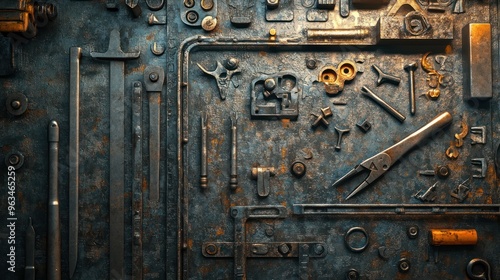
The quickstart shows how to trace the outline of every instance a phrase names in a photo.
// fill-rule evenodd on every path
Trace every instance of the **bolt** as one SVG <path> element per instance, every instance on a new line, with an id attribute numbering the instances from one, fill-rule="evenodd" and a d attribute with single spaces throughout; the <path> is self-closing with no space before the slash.
<path id="1" fill-rule="evenodd" d="M 195 3 L 194 4 L 194 0 L 184 0 L 184 6 L 187 8 L 191 8 L 193 7 Z"/>
<path id="2" fill-rule="evenodd" d="M 436 173 L 438 177 L 442 178 L 446 178 L 450 175 L 450 171 L 448 167 L 449 166 L 443 165 L 445 166 L 438 166 L 436 169 Z"/>
<path id="3" fill-rule="evenodd" d="M 415 90 L 414 73 L 418 66 L 417 63 L 413 62 L 404 66 L 404 69 L 409 72 L 410 88 L 410 110 L 412 115 L 414 115 L 416 111 L 416 107 Z"/>
<path id="4" fill-rule="evenodd" d="M 13 154 L 9 156 L 8 161 L 10 164 L 10 165 L 14 166 L 18 164 L 20 162 L 20 158 L 19 155 L 15 154 Z"/>
<path id="5" fill-rule="evenodd" d="M 315 59 L 307 59 L 306 62 L 306 67 L 311 70 L 316 69 L 317 65 L 317 63 Z"/>
<path id="6" fill-rule="evenodd" d="M 190 11 L 186 14 L 186 18 L 188 22 L 193 24 L 194 23 L 198 20 L 198 14 L 194 11 Z"/>
<path id="7" fill-rule="evenodd" d="M 237 68 L 238 68 L 239 64 L 239 60 L 236 58 L 232 57 L 227 60 L 226 65 L 228 69 L 229 70 L 233 70 Z"/>
<path id="8" fill-rule="evenodd" d="M 336 150 L 340 151 L 341 149 L 341 145 L 342 139 L 344 134 L 346 134 L 350 132 L 350 129 L 341 129 L 337 127 L 335 127 L 335 129 L 338 134 L 338 141 L 336 146 L 335 147 Z"/>
<path id="9" fill-rule="evenodd" d="M 295 176 L 299 178 L 305 175 L 306 171 L 306 166 L 303 162 L 297 161 L 295 162 L 293 162 L 291 168 L 291 173 Z"/>
<path id="10" fill-rule="evenodd" d="M 403 258 L 399 260 L 398 265 L 398 270 L 403 273 L 405 273 L 409 271 L 410 269 L 410 262 L 405 258 Z"/>
<path id="11" fill-rule="evenodd" d="M 285 243 L 283 243 L 278 246 L 278 250 L 281 254 L 285 255 L 289 253 L 290 251 L 290 247 Z"/>
<path id="12" fill-rule="evenodd" d="M 267 0 L 266 3 L 267 3 L 267 7 L 270 8 L 275 8 L 279 6 L 279 0 Z"/>
<path id="13" fill-rule="evenodd" d="M 268 228 L 265 230 L 265 234 L 269 237 L 273 236 L 274 234 L 274 230 L 272 228 Z"/>
<path id="14" fill-rule="evenodd" d="M 316 244 L 314 248 L 314 252 L 318 255 L 319 255 L 323 254 L 325 250 L 323 245 L 319 244 Z"/>
<path id="15" fill-rule="evenodd" d="M 354 269 L 350 269 L 347 273 L 346 278 L 348 280 L 355 280 L 359 279 L 359 272 Z"/>
<path id="16" fill-rule="evenodd" d="M 416 226 L 410 226 L 407 230 L 407 234 L 410 239 L 414 239 L 418 237 L 419 232 L 419 228 Z"/>
<path id="17" fill-rule="evenodd" d="M 203 18 L 202 23 L 202 29 L 208 32 L 213 31 L 215 28 L 217 24 L 217 19 L 211 16 L 207 16 Z"/>
<path id="18" fill-rule="evenodd" d="M 159 75 L 155 72 L 153 72 L 149 74 L 149 77 L 150 81 L 154 82 L 158 81 L 159 77 Z"/>
<path id="19" fill-rule="evenodd" d="M 276 85 L 276 81 L 272 78 L 267 78 L 264 83 L 264 86 L 266 90 L 271 91 L 275 89 Z"/>
<path id="20" fill-rule="evenodd" d="M 13 100 L 11 103 L 11 107 L 16 110 L 20 108 L 21 106 L 21 102 L 18 100 Z"/>
<path id="21" fill-rule="evenodd" d="M 216 254 L 218 249 L 216 245 L 211 243 L 209 244 L 205 247 L 205 252 L 210 255 L 214 255 Z"/>

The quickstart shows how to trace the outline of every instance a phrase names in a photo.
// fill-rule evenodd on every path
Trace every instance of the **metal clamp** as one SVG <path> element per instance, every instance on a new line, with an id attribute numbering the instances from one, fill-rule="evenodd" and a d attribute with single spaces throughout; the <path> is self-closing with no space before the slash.
<path id="1" fill-rule="evenodd" d="M 257 167 L 252 167 L 251 175 L 252 179 L 257 180 L 257 191 L 259 196 L 262 197 L 266 197 L 269 195 L 270 191 L 270 177 L 275 176 L 275 169 L 272 167 L 265 167 L 255 166 Z"/>

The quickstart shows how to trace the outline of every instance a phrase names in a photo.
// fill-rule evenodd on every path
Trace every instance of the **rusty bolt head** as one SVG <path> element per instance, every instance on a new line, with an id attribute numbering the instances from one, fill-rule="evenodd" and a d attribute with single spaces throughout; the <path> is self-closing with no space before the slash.
<path id="1" fill-rule="evenodd" d="M 359 273 L 358 271 L 354 269 L 350 269 L 347 273 L 346 275 L 346 279 L 349 280 L 358 280 L 359 278 Z"/>
<path id="2" fill-rule="evenodd" d="M 276 81 L 272 78 L 267 78 L 264 83 L 264 87 L 267 91 L 271 91 L 275 89 L 276 85 Z"/>
<path id="3" fill-rule="evenodd" d="M 269 8 L 275 8 L 279 6 L 279 0 L 267 0 L 266 3 Z"/>
<path id="4" fill-rule="evenodd" d="M 154 72 L 153 72 L 149 74 L 149 77 L 150 81 L 154 82 L 158 81 L 159 77 L 158 73 Z"/>
<path id="5" fill-rule="evenodd" d="M 319 255 L 323 254 L 325 250 L 324 246 L 320 244 L 316 244 L 314 248 L 314 252 L 318 255 Z"/>
<path id="6" fill-rule="evenodd" d="M 238 68 L 239 64 L 239 60 L 236 58 L 232 57 L 228 59 L 226 63 L 226 67 L 230 70 L 234 70 L 234 69 Z"/>
<path id="7" fill-rule="evenodd" d="M 211 243 L 209 244 L 207 244 L 205 248 L 205 252 L 209 255 L 215 255 L 217 253 L 218 249 L 216 245 Z"/>
<path id="8" fill-rule="evenodd" d="M 283 243 L 278 246 L 278 250 L 281 254 L 285 255 L 289 253 L 290 252 L 290 248 L 287 243 Z"/>
<path id="9" fill-rule="evenodd" d="M 291 173 L 295 176 L 299 178 L 305 175 L 306 171 L 306 166 L 303 162 L 299 161 L 296 161 L 292 163 L 291 168 Z"/>
<path id="10" fill-rule="evenodd" d="M 332 111 L 330 107 L 325 107 L 327 108 L 321 108 L 322 113 L 325 118 L 328 117 L 332 116 L 333 115 Z"/>
<path id="11" fill-rule="evenodd" d="M 410 269 L 410 262 L 405 258 L 403 258 L 399 260 L 398 265 L 398 270 L 403 273 L 407 273 Z"/>
<path id="12" fill-rule="evenodd" d="M 8 157 L 8 161 L 10 165 L 14 166 L 18 164 L 19 164 L 20 160 L 20 159 L 19 155 L 15 154 L 13 154 Z"/>
<path id="13" fill-rule="evenodd" d="M 419 228 L 416 226 L 409 226 L 407 230 L 407 234 L 410 239 L 414 239 L 418 237 L 419 232 Z"/>
<path id="14" fill-rule="evenodd" d="M 317 65 L 317 63 L 315 59 L 307 59 L 306 62 L 306 67 L 311 70 L 316 69 Z"/>
<path id="15" fill-rule="evenodd" d="M 450 171 L 447 165 L 442 165 L 444 166 L 438 166 L 436 169 L 436 173 L 438 177 L 442 178 L 446 178 L 450 175 Z"/>
<path id="16" fill-rule="evenodd" d="M 198 13 L 194 11 L 189 11 L 186 15 L 186 19 L 188 22 L 193 24 L 197 22 L 198 20 Z"/>
<path id="17" fill-rule="evenodd" d="M 217 19 L 211 16 L 207 16 L 203 18 L 202 23 L 202 29 L 208 32 L 212 31 L 216 28 L 217 24 Z"/>

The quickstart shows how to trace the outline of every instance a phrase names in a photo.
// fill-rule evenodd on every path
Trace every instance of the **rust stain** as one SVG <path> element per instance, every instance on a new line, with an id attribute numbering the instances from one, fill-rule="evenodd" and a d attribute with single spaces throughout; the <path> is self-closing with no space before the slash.
<path id="1" fill-rule="evenodd" d="M 131 72 L 144 72 L 145 68 L 146 68 L 146 64 L 141 64 L 141 65 L 135 68 L 133 68 L 132 67 Z"/>
<path id="2" fill-rule="evenodd" d="M 282 119 L 282 124 L 283 128 L 289 128 L 290 126 L 290 119 Z"/>
<path id="3" fill-rule="evenodd" d="M 150 41 L 151 40 L 154 38 L 154 34 L 152 33 L 146 36 L 146 40 Z"/>
<path id="4" fill-rule="evenodd" d="M 282 162 L 281 169 L 281 173 L 283 174 L 287 172 L 287 166 L 285 164 L 285 160 L 287 155 L 287 151 L 286 147 L 282 147 L 281 150 L 281 156 L 283 160 Z"/>
<path id="5" fill-rule="evenodd" d="M 485 201 L 485 204 L 492 204 L 493 203 L 492 198 L 491 196 L 488 196 Z"/>
<path id="6" fill-rule="evenodd" d="M 216 236 L 220 236 L 224 235 L 225 232 L 223 228 L 222 227 L 218 227 L 216 230 Z"/>
<path id="7" fill-rule="evenodd" d="M 224 211 L 226 211 L 227 212 L 231 206 L 230 205 L 230 201 L 228 196 L 226 192 L 222 192 L 220 198 L 222 206 L 223 204 Z"/>
<path id="8" fill-rule="evenodd" d="M 449 55 L 453 53 L 453 49 L 452 45 L 447 45 L 445 48 L 445 52 L 448 56 Z"/>
<path id="9" fill-rule="evenodd" d="M 263 51 L 261 51 L 260 50 L 259 55 L 264 57 L 267 56 L 267 52 Z"/>
<path id="10" fill-rule="evenodd" d="M 479 189 L 478 187 L 475 193 L 476 193 L 476 196 L 481 196 L 485 193 L 484 192 L 483 188 L 479 187 Z"/>
<path id="11" fill-rule="evenodd" d="M 191 239 L 189 239 L 188 238 L 187 243 L 189 250 L 192 250 L 193 244 L 193 240 Z"/>
<path id="12" fill-rule="evenodd" d="M 148 188 L 148 183 L 147 181 L 143 176 L 142 181 L 141 188 L 144 193 Z"/>
<path id="13" fill-rule="evenodd" d="M 109 142 L 109 137 L 105 135 L 105 136 L 102 137 L 102 140 L 103 144 L 108 144 Z"/>
<path id="14" fill-rule="evenodd" d="M 287 207 L 287 203 L 288 202 L 284 201 L 280 203 L 282 206 Z"/>
<path id="15" fill-rule="evenodd" d="M 203 266 L 199 268 L 199 272 L 200 271 L 202 275 L 206 277 L 211 271 L 212 273 L 212 271 L 215 266 Z"/>

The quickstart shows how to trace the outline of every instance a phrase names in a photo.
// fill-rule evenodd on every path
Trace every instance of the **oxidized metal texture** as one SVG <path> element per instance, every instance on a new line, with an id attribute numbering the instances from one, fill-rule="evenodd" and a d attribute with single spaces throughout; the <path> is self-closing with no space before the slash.
<path id="1" fill-rule="evenodd" d="M 137 202 L 139 180 L 142 191 L 142 275 L 144 279 L 283 279 L 343 279 L 350 270 L 367 279 L 421 279 L 425 277 L 448 279 L 466 279 L 466 266 L 473 258 L 488 260 L 493 278 L 500 276 L 497 240 L 499 183 L 494 162 L 500 135 L 499 73 L 497 1 L 468 1 L 464 13 L 452 14 L 453 4 L 445 7 L 445 13 L 432 12 L 420 6 L 431 27 L 421 38 L 405 31 L 404 18 L 408 11 L 403 7 L 387 25 L 380 24 L 397 1 L 352 1 L 348 16 L 343 19 L 339 9 L 318 9 L 312 0 L 281 1 L 283 6 L 269 12 L 265 1 L 217 0 L 211 10 L 205 11 L 196 0 L 194 8 L 186 8 L 185 1 L 168 1 L 160 11 L 150 11 L 144 1 L 138 1 L 144 14 L 136 19 L 121 1 L 117 11 L 105 10 L 105 1 L 58 1 L 59 17 L 30 41 L 15 39 L 15 76 L 0 78 L 0 105 L 12 94 L 23 93 L 28 99 L 27 111 L 17 118 L 0 109 L 0 142 L 2 159 L 13 150 L 24 154 L 24 165 L 17 171 L 17 268 L 24 268 L 24 247 L 23 232 L 31 215 L 35 232 L 35 264 L 38 278 L 44 279 L 46 272 L 47 204 L 47 172 L 46 125 L 50 119 L 57 119 L 61 129 L 59 171 L 62 254 L 62 279 L 69 278 L 68 241 L 69 48 L 81 46 L 79 239 L 75 279 L 109 279 L 109 131 L 108 64 L 90 59 L 89 52 L 106 50 L 110 30 L 121 29 L 123 50 L 141 51 L 141 57 L 125 64 L 125 183 L 123 196 L 125 205 L 125 275 L 132 275 L 134 231 L 132 204 Z M 372 186 L 349 201 L 353 206 L 386 205 L 392 213 L 339 215 L 327 214 L 300 215 L 295 205 L 313 204 L 320 213 L 324 205 L 344 206 L 344 196 L 361 181 L 353 180 L 337 188 L 328 187 L 357 163 L 399 141 L 443 111 L 449 111 L 454 117 L 452 125 L 406 155 Z M 132 107 L 133 81 L 143 81 L 144 69 L 149 65 L 165 67 L 166 83 L 161 93 L 160 128 L 160 203 L 149 204 L 149 174 L 147 97 L 142 98 L 143 160 L 139 159 L 133 146 Z M 492 27 L 493 99 L 489 102 L 464 103 L 462 40 L 462 27 L 471 22 L 490 22 Z M 251 82 L 259 76 L 292 71 L 300 82 L 298 120 L 251 119 Z M 421 69 L 415 71 L 416 115 L 409 114 L 409 81 L 403 67 L 430 51 L 428 58 L 438 72 L 453 79 L 440 89 L 439 99 L 431 100 L 421 95 L 432 89 L 427 83 L 428 74 Z M 441 249 L 437 264 L 428 248 L 427 231 L 441 228 L 475 228 L 478 233 L 478 245 Z M 346 83 L 342 93 L 329 97 L 317 80 L 320 69 L 326 65 L 338 66 L 344 60 L 354 60 L 359 71 L 355 79 Z M 384 83 L 375 91 L 407 117 L 403 125 L 359 94 L 363 86 L 376 87 L 377 74 L 369 69 L 374 64 L 403 79 L 399 86 Z M 226 100 L 220 100 L 217 84 L 197 67 L 197 63 L 209 68 L 230 58 L 238 58 L 240 73 L 231 79 Z M 486 126 L 486 144 L 471 145 L 471 133 L 465 137 L 457 160 L 449 160 L 444 153 L 460 129 L 462 119 L 470 127 Z M 229 117 L 234 112 L 238 118 L 238 189 L 230 190 L 232 131 Z M 485 179 L 471 178 L 467 184 L 469 191 L 463 203 L 449 195 L 456 187 L 478 171 L 469 161 L 474 158 L 485 158 L 488 166 Z M 269 196 L 258 197 L 256 181 L 251 179 L 251 169 L 257 165 L 275 168 L 276 175 L 269 179 Z M 363 252 L 351 252 L 344 244 L 344 236 L 352 227 L 362 227 L 368 232 L 368 246 Z M 207 112 L 207 189 L 200 189 L 201 131 L 200 112 Z M 490 215 L 443 215 L 442 203 L 463 205 L 490 204 L 487 208 L 463 209 L 459 211 L 491 211 Z M 232 215 L 231 210 L 264 206 L 270 217 L 252 218 L 243 223 Z M 328 119 L 329 125 L 311 129 L 314 114 L 330 105 L 334 115 Z M 426 190 L 436 182 L 436 199 L 431 206 L 412 197 L 419 190 Z M 431 169 L 438 165 L 448 165 L 451 174 L 446 178 L 417 175 L 419 170 Z M 198 28 L 205 16 L 217 17 L 217 25 L 211 33 Z M 337 136 L 334 126 L 352 129 L 342 142 L 342 150 L 336 152 Z M 298 160 L 305 164 L 307 171 L 303 177 L 294 177 L 289 167 Z M 147 13 L 166 18 L 167 25 L 147 25 Z M 158 56 L 149 51 L 154 42 L 165 43 L 165 54 Z M 409 215 L 409 204 L 423 207 L 428 215 Z M 6 193 L 0 193 L 0 220 L 5 221 Z M 366 134 L 353 126 L 366 120 L 372 127 Z M 420 233 L 414 240 L 408 237 L 406 228 L 418 226 Z M 198 12 L 197 22 L 186 24 L 188 10 Z M 404 274 L 397 269 L 401 259 L 412 266 Z M 353 234 L 354 247 L 363 245 L 364 238 Z M 276 29 L 275 41 L 268 41 L 270 28 Z M 0 253 L 7 252 L 7 243 L 1 242 Z M 6 172 L 0 171 L 0 181 L 6 182 Z M 305 61 L 315 60 L 315 65 L 308 68 Z M 237 263 L 244 263 L 245 269 L 238 269 Z M 0 270 L 7 271 L 5 261 Z M 142 160 L 142 173 L 137 167 Z"/>

